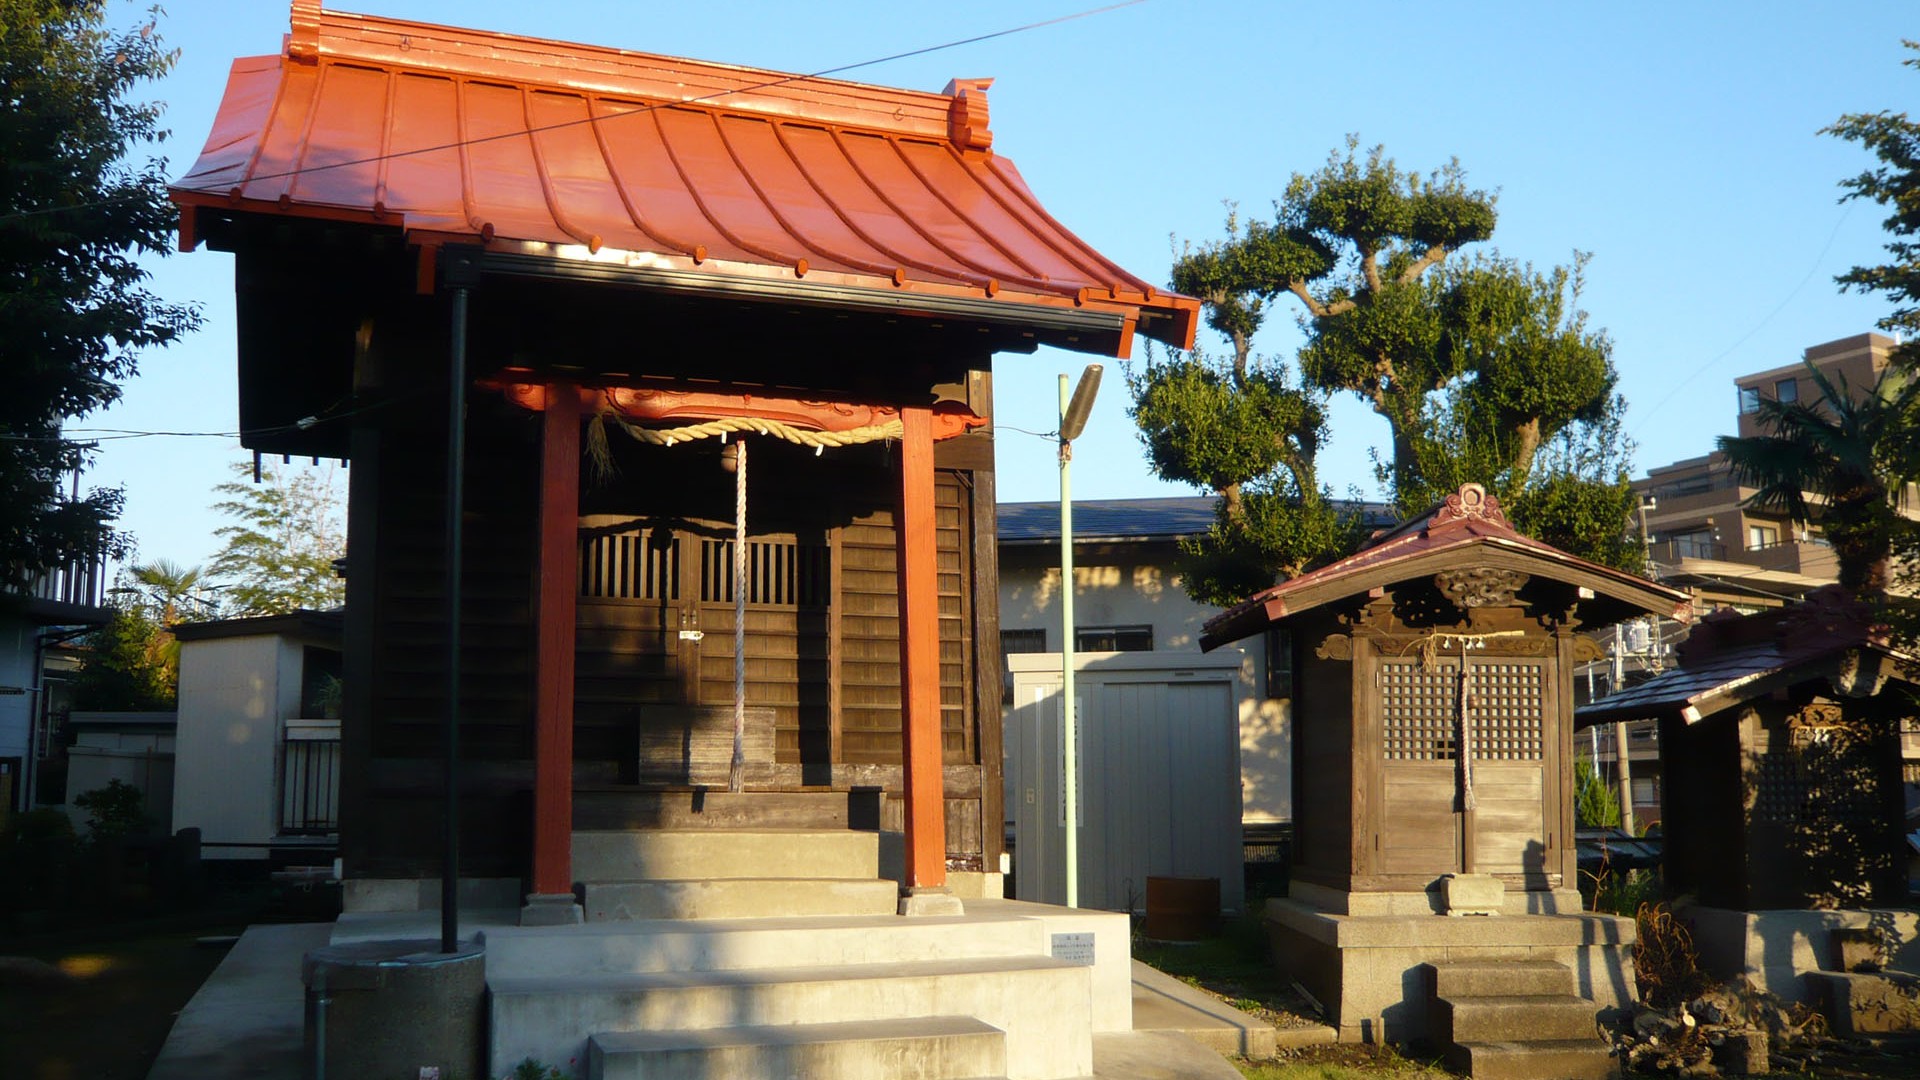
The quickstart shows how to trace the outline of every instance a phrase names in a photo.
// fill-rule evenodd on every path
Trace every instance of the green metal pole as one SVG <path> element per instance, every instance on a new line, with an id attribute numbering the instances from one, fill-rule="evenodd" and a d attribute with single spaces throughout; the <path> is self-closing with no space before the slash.
<path id="1" fill-rule="evenodd" d="M 1062 662 L 1061 719 L 1063 739 L 1062 764 L 1064 776 L 1065 832 L 1064 848 L 1065 870 L 1065 904 L 1069 907 L 1078 907 L 1078 801 L 1074 666 L 1074 576 L 1070 487 L 1071 441 L 1064 436 L 1070 396 L 1068 377 L 1064 373 L 1058 378 L 1059 398 L 1063 434 L 1059 444 L 1061 545 Z"/>

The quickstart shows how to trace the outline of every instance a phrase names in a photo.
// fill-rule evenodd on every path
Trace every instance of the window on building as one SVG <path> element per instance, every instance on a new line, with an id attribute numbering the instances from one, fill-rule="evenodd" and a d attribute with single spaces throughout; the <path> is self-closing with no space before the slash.
<path id="1" fill-rule="evenodd" d="M 1000 633 L 1003 685 L 1003 704 L 1012 704 L 1013 682 L 1010 666 L 1006 662 L 1007 657 L 1014 654 L 1042 653 L 1046 651 L 1046 630 L 1042 628 L 1032 629 L 1003 629 Z"/>
<path id="2" fill-rule="evenodd" d="M 1153 647 L 1153 635 L 1151 626 L 1117 626 L 1113 627 L 1077 627 L 1075 645 L 1076 651 L 1095 652 L 1151 651 Z"/>
<path id="3" fill-rule="evenodd" d="M 1777 526 L 1751 524 L 1748 527 L 1747 544 L 1748 550 L 1758 550 L 1772 547 L 1778 545 L 1780 540 Z"/>
<path id="4" fill-rule="evenodd" d="M 1293 680 L 1294 658 L 1293 642 L 1290 629 L 1268 629 L 1265 635 L 1267 697 L 1290 700 L 1293 696 Z"/>
<path id="5" fill-rule="evenodd" d="M 1674 558 L 1716 559 L 1724 557 L 1712 529 L 1698 529 L 1673 533 L 1668 538 Z"/>
<path id="6" fill-rule="evenodd" d="M 1652 778 L 1643 778 L 1635 777 L 1631 782 L 1633 802 L 1637 806 L 1650 806 L 1655 804 L 1658 800 L 1656 780 Z"/>
<path id="7" fill-rule="evenodd" d="M 1792 378 L 1777 380 L 1775 387 L 1775 397 L 1778 402 L 1785 404 L 1796 403 L 1798 399 L 1797 386 L 1797 380 Z"/>
<path id="8" fill-rule="evenodd" d="M 1757 412 L 1760 400 L 1758 387 L 1739 387 L 1739 414 L 1746 415 Z"/>

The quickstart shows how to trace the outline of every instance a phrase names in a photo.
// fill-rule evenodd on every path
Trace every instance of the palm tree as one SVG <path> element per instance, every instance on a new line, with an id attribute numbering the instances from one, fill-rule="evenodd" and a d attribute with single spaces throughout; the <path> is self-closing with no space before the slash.
<path id="1" fill-rule="evenodd" d="M 1758 489 L 1746 505 L 1786 516 L 1800 524 L 1818 521 L 1835 553 L 1840 585 L 1860 599 L 1877 600 L 1886 594 L 1892 552 L 1901 533 L 1913 527 L 1900 510 L 1914 440 L 1913 421 L 1920 385 L 1890 366 L 1869 391 L 1857 395 L 1838 372 L 1832 380 L 1810 362 L 1805 365 L 1820 395 L 1810 402 L 1761 399 L 1756 419 L 1767 434 L 1748 437 L 1720 437 L 1718 444 L 1739 483 Z"/>
<path id="2" fill-rule="evenodd" d="M 190 613 L 187 607 L 203 608 L 206 600 L 194 594 L 203 587 L 204 572 L 200 566 L 185 567 L 163 558 L 130 567 L 130 577 L 142 587 L 143 599 L 151 608 L 157 621 L 164 627 L 170 627 L 187 619 Z"/>

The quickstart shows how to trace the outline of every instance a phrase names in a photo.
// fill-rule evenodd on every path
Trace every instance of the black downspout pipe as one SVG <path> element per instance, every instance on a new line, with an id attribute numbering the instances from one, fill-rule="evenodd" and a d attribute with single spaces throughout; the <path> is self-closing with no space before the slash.
<path id="1" fill-rule="evenodd" d="M 445 540 L 446 655 L 445 812 L 441 891 L 441 952 L 452 953 L 458 951 L 459 789 L 458 782 L 462 620 L 461 591 L 463 572 L 462 544 L 467 367 L 468 288 L 463 284 L 451 290 L 450 372 L 449 376 Z"/>

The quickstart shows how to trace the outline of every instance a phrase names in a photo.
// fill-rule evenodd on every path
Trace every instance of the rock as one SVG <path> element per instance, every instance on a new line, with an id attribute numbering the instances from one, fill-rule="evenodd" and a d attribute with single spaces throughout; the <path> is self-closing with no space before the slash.
<path id="1" fill-rule="evenodd" d="M 1749 1029 L 1738 1031 L 1724 1032 L 1714 1053 L 1714 1061 L 1726 1074 L 1740 1076 L 1760 1075 L 1770 1071 L 1768 1038 L 1765 1032 Z"/>

